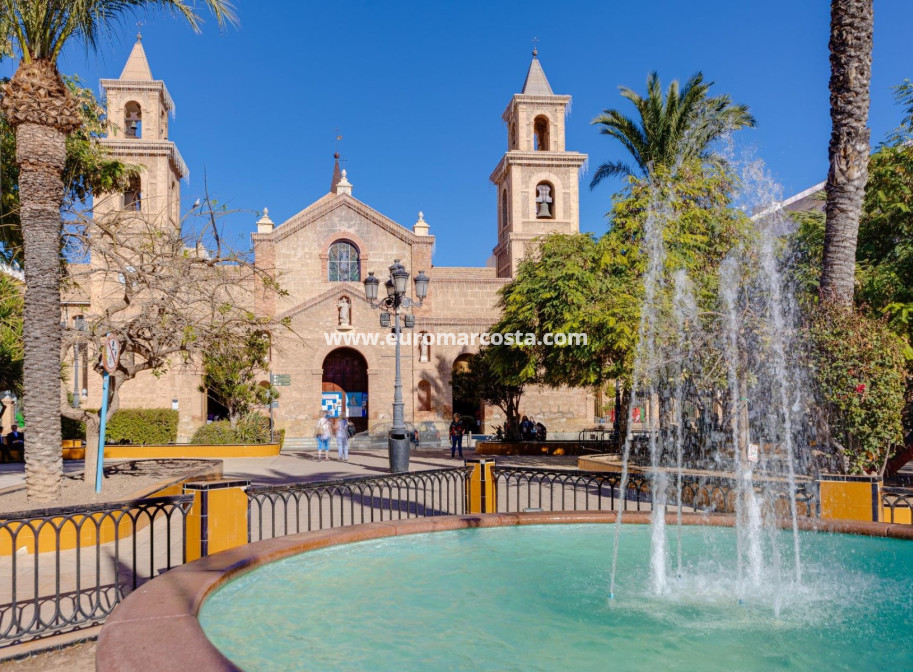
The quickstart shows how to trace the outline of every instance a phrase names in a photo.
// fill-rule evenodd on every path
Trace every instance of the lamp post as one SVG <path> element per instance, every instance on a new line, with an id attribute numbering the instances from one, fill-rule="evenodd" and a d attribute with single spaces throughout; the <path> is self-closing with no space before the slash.
<path id="1" fill-rule="evenodd" d="M 409 466 L 409 438 L 406 434 L 402 391 L 400 346 L 402 330 L 400 316 L 403 315 L 407 327 L 414 327 L 414 317 L 407 311 L 414 306 L 421 306 L 428 293 L 429 278 L 422 271 L 414 278 L 416 301 L 406 296 L 410 275 L 398 258 L 389 268 L 389 276 L 385 283 L 386 297 L 378 301 L 379 280 L 371 271 L 363 282 L 366 297 L 372 308 L 381 308 L 380 323 L 383 328 L 391 327 L 391 311 L 393 315 L 393 333 L 396 339 L 395 346 L 395 369 L 393 415 L 393 424 L 388 439 L 389 466 L 391 473 L 406 472 Z"/>

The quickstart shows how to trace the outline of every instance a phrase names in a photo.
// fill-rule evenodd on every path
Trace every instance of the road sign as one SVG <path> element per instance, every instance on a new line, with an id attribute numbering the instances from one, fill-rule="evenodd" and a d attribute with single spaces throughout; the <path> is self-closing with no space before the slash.
<path id="1" fill-rule="evenodd" d="M 120 345 L 114 334 L 108 333 L 105 339 L 102 366 L 107 373 L 112 374 L 116 371 L 118 365 L 120 353 Z"/>
<path id="2" fill-rule="evenodd" d="M 272 384 L 275 386 L 291 386 L 291 374 L 272 374 Z"/>
<path id="3" fill-rule="evenodd" d="M 753 443 L 749 443 L 748 448 L 747 454 L 747 458 L 749 462 L 755 463 L 759 461 L 759 451 L 760 445 Z"/>

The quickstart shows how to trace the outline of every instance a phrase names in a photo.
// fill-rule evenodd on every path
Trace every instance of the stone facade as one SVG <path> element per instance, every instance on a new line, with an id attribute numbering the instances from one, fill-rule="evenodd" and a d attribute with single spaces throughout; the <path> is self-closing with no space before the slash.
<path id="1" fill-rule="evenodd" d="M 497 317 L 498 290 L 510 280 L 531 239 L 551 231 L 574 232 L 579 230 L 578 171 L 586 156 L 565 150 L 564 116 L 571 97 L 553 95 L 535 53 L 523 92 L 514 96 L 503 116 L 508 126 L 507 152 L 490 178 L 498 188 L 495 265 L 481 268 L 439 267 L 433 264 L 434 235 L 421 214 L 410 230 L 359 201 L 353 194 L 356 188 L 336 162 L 330 193 L 276 226 L 265 211 L 251 235 L 256 265 L 274 275 L 288 295 L 266 300 L 257 309 L 277 318 L 287 318 L 292 330 L 275 338 L 271 354 L 270 373 L 290 375 L 290 384 L 278 388 L 281 395 L 274 412 L 276 425 L 292 437 L 310 437 L 325 392 L 367 393 L 367 412 L 357 423 L 369 426 L 392 419 L 395 348 L 383 344 L 345 343 L 344 339 L 386 338 L 390 331 L 379 326 L 379 312 L 368 304 L 362 282 L 371 271 L 384 283 L 393 260 L 400 260 L 413 277 L 423 270 L 430 278 L 430 291 L 424 305 L 413 310 L 417 322 L 406 338 L 427 333 L 443 340 L 421 348 L 416 339 L 402 346 L 402 373 L 406 420 L 449 420 L 455 404 L 450 381 L 453 369 L 479 348 L 476 334 L 485 333 Z M 179 222 L 180 180 L 187 172 L 180 155 L 168 139 L 167 114 L 172 106 L 164 83 L 153 79 L 139 40 L 119 80 L 103 80 L 112 124 L 105 142 L 123 160 L 144 165 L 141 208 L 146 213 L 158 207 L 163 224 Z M 180 411 L 180 439 L 186 439 L 212 412 L 206 393 L 200 390 L 200 372 L 192 366 L 175 368 L 160 379 L 144 373 L 121 390 L 122 407 L 171 407 L 175 401 Z M 551 432 L 576 431 L 594 421 L 595 399 L 582 389 L 530 389 L 526 394 L 521 411 L 544 422 Z M 88 290 L 88 296 L 70 301 L 69 313 L 100 309 L 104 299 L 97 290 Z M 96 216 L 128 205 L 128 196 L 114 195 L 97 200 Z M 100 379 L 90 372 L 84 404 L 96 407 L 100 400 Z M 487 431 L 504 420 L 497 408 L 477 409 Z M 141 109 L 142 137 L 133 137 L 130 127 Z M 341 380 L 353 381 L 348 390 L 339 385 Z"/>

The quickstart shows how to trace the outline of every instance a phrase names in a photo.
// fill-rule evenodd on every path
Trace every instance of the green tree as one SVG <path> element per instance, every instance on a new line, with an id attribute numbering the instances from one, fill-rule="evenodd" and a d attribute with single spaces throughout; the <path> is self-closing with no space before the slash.
<path id="1" fill-rule="evenodd" d="M 129 178 L 138 174 L 140 167 L 124 163 L 111 156 L 107 148 L 96 141 L 105 131 L 105 111 L 90 89 L 82 87 L 78 77 L 62 77 L 77 104 L 81 120 L 81 126 L 66 137 L 66 160 L 63 177 L 65 188 L 63 211 L 68 211 L 77 205 L 84 205 L 93 193 L 118 192 L 127 185 Z M 23 263 L 22 236 L 18 183 L 20 170 L 16 161 L 16 133 L 0 109 L 0 218 L 0 259 L 15 267 L 21 267 Z"/>
<path id="2" fill-rule="evenodd" d="M 235 340 L 219 340 L 203 354 L 203 375 L 201 389 L 227 408 L 232 429 L 236 428 L 238 421 L 252 412 L 257 407 L 264 407 L 280 396 L 272 385 L 261 385 L 258 379 L 267 369 L 270 346 L 269 334 L 259 331 L 251 331 L 246 336 Z"/>
<path id="3" fill-rule="evenodd" d="M 607 162 L 600 165 L 589 186 L 593 188 L 605 179 L 614 176 L 647 176 L 660 166 L 669 168 L 680 162 L 696 159 L 719 165 L 720 157 L 711 150 L 713 142 L 729 131 L 752 126 L 756 123 L 747 106 L 733 103 L 729 95 L 707 96 L 713 82 L 705 82 L 702 73 L 696 73 L 680 89 L 678 81 L 672 81 L 664 97 L 658 75 L 654 70 L 647 77 L 647 94 L 644 98 L 630 88 L 620 87 L 621 95 L 633 104 L 637 113 L 636 119 L 627 116 L 617 109 L 607 109 L 593 120 L 592 124 L 601 126 L 600 132 L 619 141 L 630 152 L 634 167 L 623 161 Z"/>
<path id="4" fill-rule="evenodd" d="M 663 213 L 666 254 L 663 272 L 665 292 L 656 298 L 661 310 L 669 311 L 674 273 L 684 268 L 692 279 L 699 307 L 709 321 L 715 315 L 719 288 L 718 267 L 723 258 L 750 235 L 750 222 L 743 212 L 729 206 L 734 183 L 733 176 L 723 169 L 707 170 L 698 160 L 681 166 L 673 176 L 671 167 L 657 166 L 650 180 L 629 177 L 627 190 L 616 195 L 611 216 L 611 229 L 599 239 L 589 234 L 553 234 L 540 240 L 537 251 L 520 263 L 516 277 L 501 290 L 502 317 L 490 331 L 504 333 L 586 333 L 586 344 L 550 346 L 540 343 L 491 348 L 492 370 L 500 376 L 512 376 L 526 384 L 539 383 L 554 387 L 567 386 L 601 387 L 610 379 L 622 378 L 630 384 L 644 295 L 643 276 L 647 263 L 642 244 L 648 216 L 656 216 L 656 202 L 669 204 Z M 661 337 L 672 339 L 678 336 L 670 331 Z M 627 408 L 629 393 L 623 395 L 623 408 Z"/>
<path id="5" fill-rule="evenodd" d="M 22 329 L 23 289 L 20 282 L 14 278 L 9 273 L 0 271 L 0 390 L 11 390 L 17 395 L 21 394 L 22 386 L 22 368 L 23 352 Z"/>
<path id="6" fill-rule="evenodd" d="M 841 317 L 834 308 L 823 310 L 818 304 L 818 285 L 821 275 L 826 223 L 824 213 L 814 210 L 793 214 L 800 224 L 794 238 L 797 283 L 803 293 L 810 323 L 808 334 L 816 339 L 810 348 L 823 368 L 815 370 L 819 398 L 820 428 L 831 435 L 832 445 L 843 462 L 843 469 L 882 471 L 887 449 L 883 443 L 890 437 L 899 442 L 895 424 L 903 418 L 906 431 L 913 429 L 913 408 L 911 391 L 913 352 L 913 198 L 913 88 L 907 80 L 895 88 L 896 101 L 903 107 L 903 121 L 870 158 L 856 251 L 854 306 L 848 314 L 851 318 Z M 897 407 L 896 372 L 890 372 L 896 346 L 905 357 L 906 402 Z M 834 337 L 826 327 L 835 320 L 859 352 L 847 350 L 846 339 Z M 875 371 L 875 375 L 862 374 L 863 366 L 849 359 L 870 358 L 865 366 Z M 858 384 L 866 384 L 865 398 L 846 392 Z M 887 327 L 901 339 L 898 346 L 881 332 Z M 878 354 L 871 342 L 882 343 L 887 350 Z M 844 321 L 854 319 L 861 334 Z"/>
<path id="7" fill-rule="evenodd" d="M 841 468 L 847 474 L 875 473 L 883 475 L 889 459 L 902 442 L 901 414 L 904 406 L 905 364 L 903 341 L 882 320 L 874 319 L 856 310 L 824 303 L 815 313 L 807 330 L 811 363 L 816 378 L 817 409 L 821 416 L 819 425 L 828 434 L 822 438 L 824 444 L 834 448 L 842 463 Z"/>
<path id="8" fill-rule="evenodd" d="M 856 255 L 857 301 L 887 318 L 891 327 L 907 341 L 908 345 L 913 343 L 913 86 L 908 80 L 894 88 L 896 101 L 904 108 L 904 116 L 900 127 L 894 131 L 872 156 L 869 165 L 869 174 L 863 204 Z"/>
<path id="9" fill-rule="evenodd" d="M 519 411 L 520 401 L 526 384 L 522 375 L 514 375 L 502 370 L 497 370 L 494 366 L 493 356 L 501 350 L 502 346 L 491 346 L 483 349 L 470 360 L 468 368 L 464 371 L 453 371 L 452 382 L 455 396 L 476 399 L 500 408 L 505 415 L 504 431 L 507 439 L 512 440 L 519 438 L 518 430 L 520 420 Z"/>
<path id="10" fill-rule="evenodd" d="M 31 501 L 50 502 L 59 494 L 62 469 L 60 413 L 50 401 L 60 394 L 60 286 L 61 208 L 66 190 L 62 177 L 67 161 L 66 138 L 82 124 L 79 104 L 57 71 L 57 61 L 65 45 L 80 42 L 92 50 L 130 10 L 165 8 L 181 16 L 195 29 L 199 29 L 199 18 L 193 6 L 181 0 L 0 0 L 0 49 L 3 55 L 18 55 L 20 62 L 14 75 L 3 90 L 2 111 L 16 135 L 16 153 L 26 286 L 24 322 L 24 407 L 29 429 L 25 445 L 27 495 Z M 203 0 L 221 25 L 235 20 L 228 0 Z"/>
<path id="11" fill-rule="evenodd" d="M 829 44 L 831 73 L 829 84 L 832 131 L 829 146 L 829 169 L 826 187 L 826 222 L 820 286 L 819 290 L 822 300 L 849 307 L 853 300 L 857 240 L 868 174 L 870 135 L 867 122 L 869 108 L 874 15 L 873 0 L 831 0 L 831 31 Z"/>

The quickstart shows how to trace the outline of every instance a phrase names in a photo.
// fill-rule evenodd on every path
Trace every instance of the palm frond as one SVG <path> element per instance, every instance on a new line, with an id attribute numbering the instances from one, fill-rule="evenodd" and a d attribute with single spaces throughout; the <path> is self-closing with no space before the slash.
<path id="1" fill-rule="evenodd" d="M 606 178 L 618 176 L 624 176 L 633 175 L 631 167 L 624 163 L 619 161 L 617 162 L 609 162 L 601 164 L 594 175 L 590 183 L 590 189 L 593 189 Z"/>
<path id="2" fill-rule="evenodd" d="M 199 32 L 202 20 L 196 10 L 196 3 L 189 3 L 182 0 L 0 0 L 0 55 L 15 50 L 3 45 L 13 45 L 25 62 L 44 58 L 55 63 L 65 45 L 74 40 L 81 42 L 87 50 L 94 51 L 102 40 L 107 39 L 120 28 L 123 20 L 142 11 L 162 10 L 184 19 L 193 30 Z M 232 0 L 203 0 L 202 4 L 206 6 L 220 27 L 238 23 Z"/>
<path id="3" fill-rule="evenodd" d="M 673 166 L 696 159 L 704 159 L 706 163 L 725 164 L 713 152 L 711 145 L 724 134 L 757 124 L 747 106 L 734 104 L 728 94 L 709 98 L 708 93 L 714 82 L 705 81 L 703 73 L 699 71 L 690 76 L 682 87 L 678 81 L 672 81 L 664 93 L 658 74 L 653 70 L 647 77 L 647 92 L 645 97 L 626 87 L 620 87 L 621 96 L 629 101 L 635 109 L 637 116 L 629 117 L 617 110 L 606 110 L 591 122 L 602 126 L 600 132 L 621 142 L 635 160 L 638 168 L 646 175 L 650 174 L 655 166 Z M 607 177 L 619 174 L 632 174 L 631 169 L 620 162 L 603 164 L 591 183 L 591 188 Z"/>

